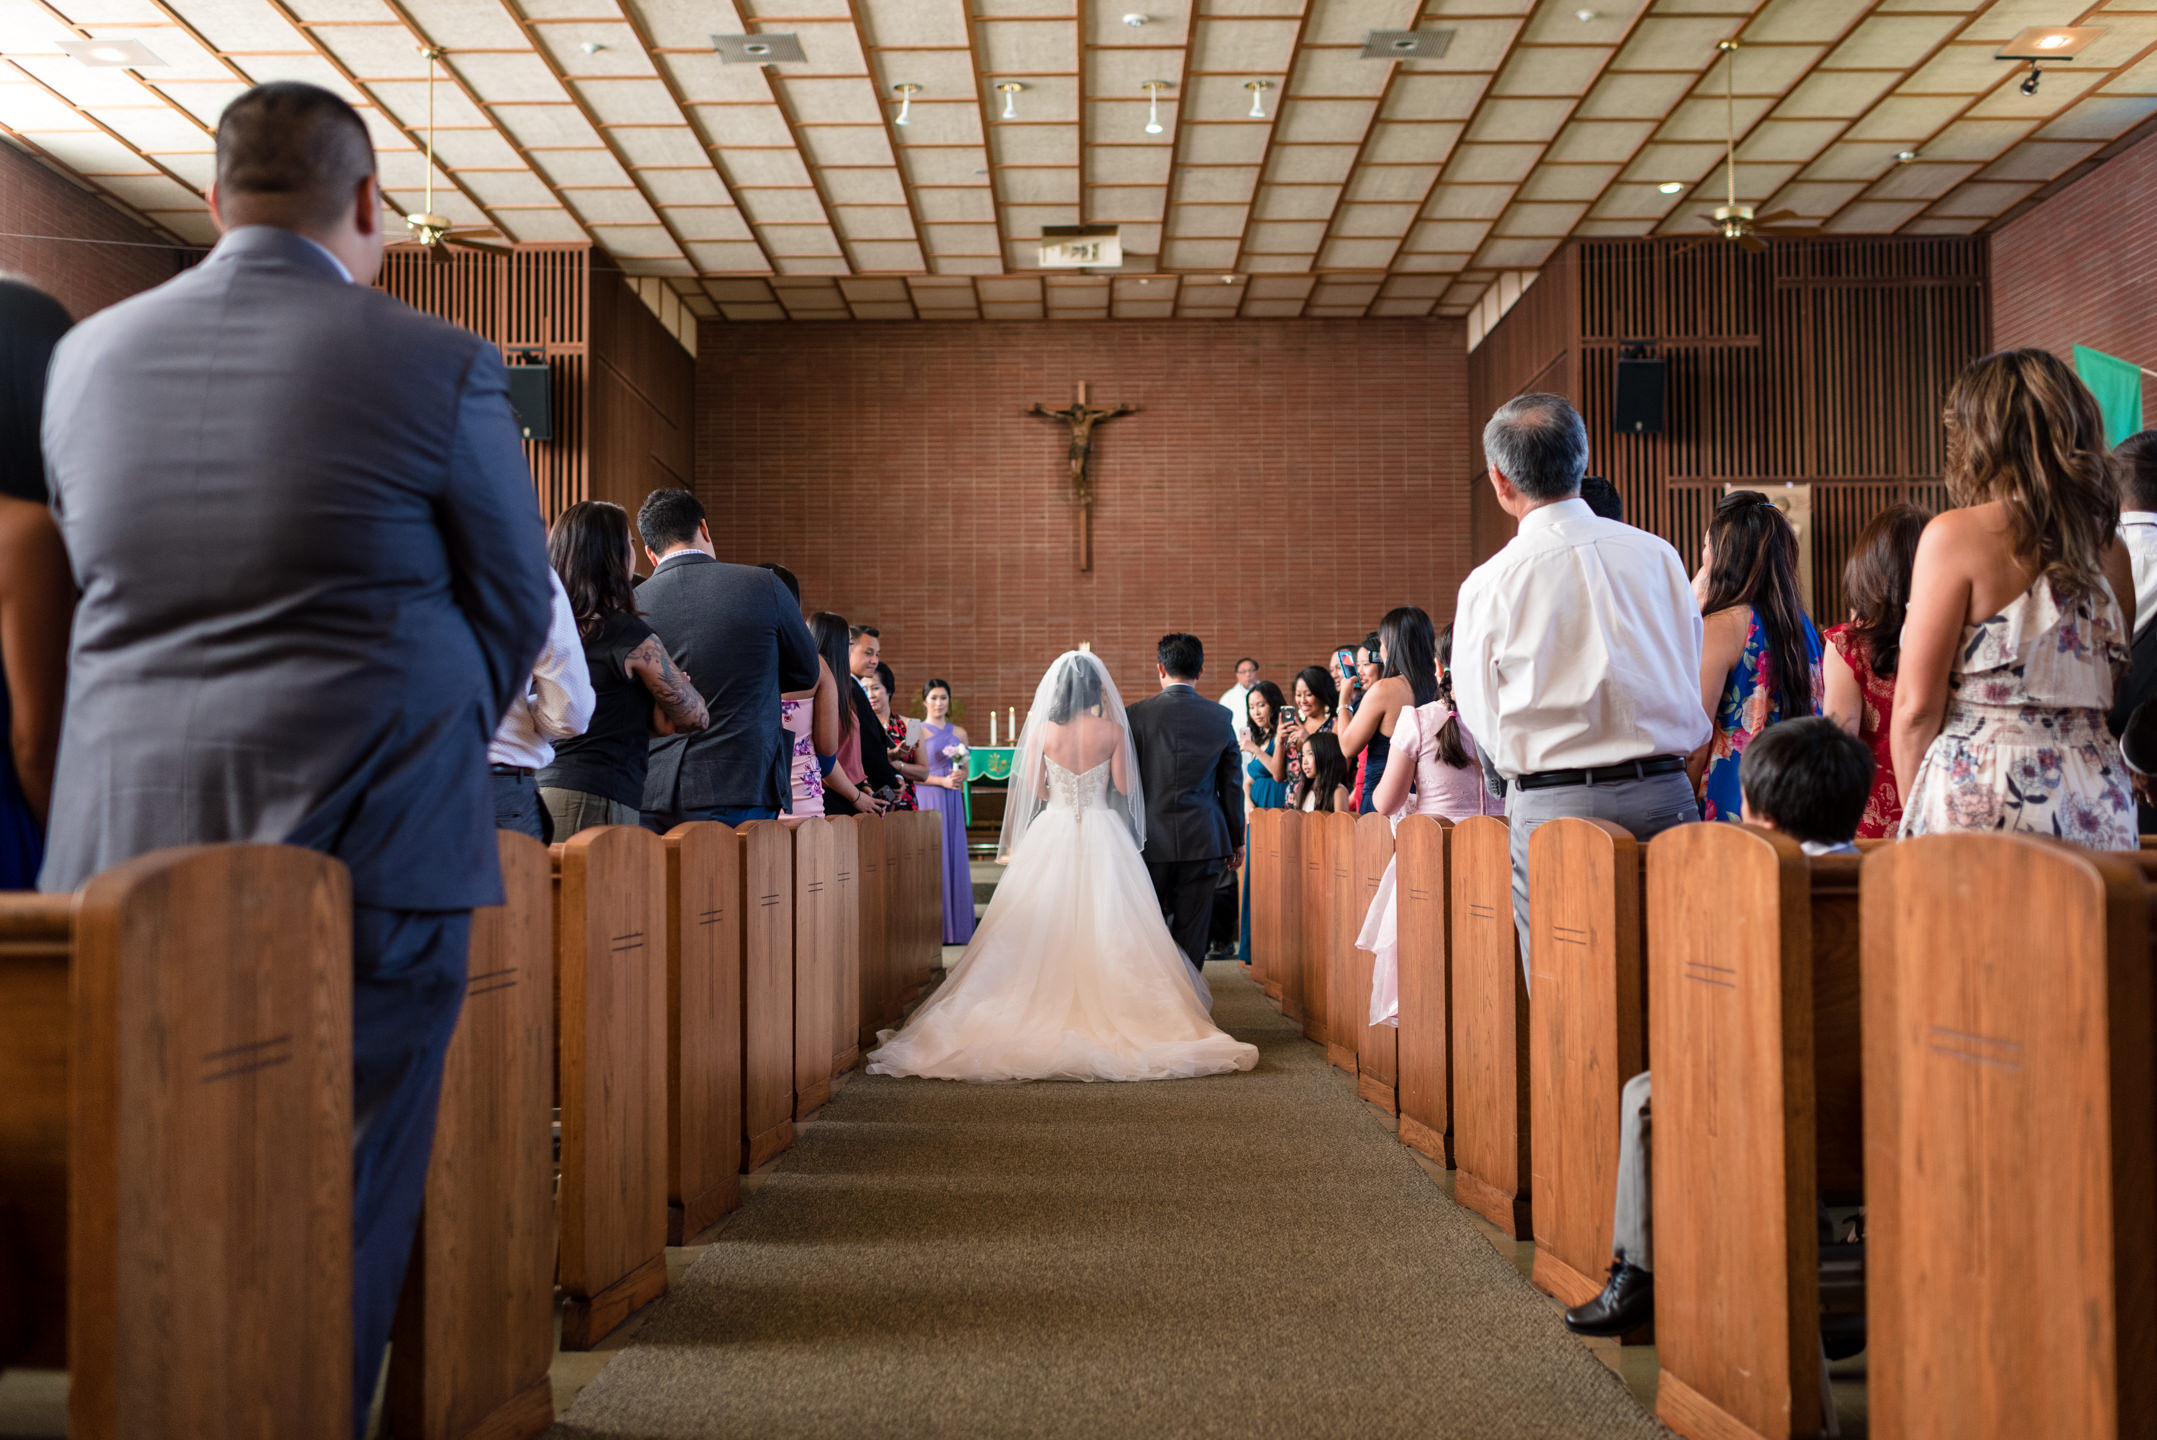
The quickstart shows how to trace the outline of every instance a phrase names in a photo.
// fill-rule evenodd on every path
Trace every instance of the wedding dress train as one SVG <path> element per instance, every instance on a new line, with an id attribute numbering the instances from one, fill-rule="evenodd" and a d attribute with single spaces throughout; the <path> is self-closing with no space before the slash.
<path id="1" fill-rule="evenodd" d="M 866 1067 L 870 1073 L 982 1081 L 1056 1079 L 1137 1081 L 1191 1077 L 1254 1068 L 1258 1052 L 1212 1025 L 1202 983 L 1170 937 L 1137 844 L 1110 804 L 1110 763 L 1074 773 L 1047 759 L 1042 770 L 1047 803 L 1027 830 L 968 949 L 941 986 L 898 1031 L 883 1031 Z"/>

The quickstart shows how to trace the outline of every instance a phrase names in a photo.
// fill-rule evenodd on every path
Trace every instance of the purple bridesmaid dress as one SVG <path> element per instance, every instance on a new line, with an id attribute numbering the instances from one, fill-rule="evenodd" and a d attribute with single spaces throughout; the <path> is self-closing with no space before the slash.
<path id="1" fill-rule="evenodd" d="M 972 883 L 968 859 L 963 793 L 937 785 L 916 786 L 919 809 L 942 815 L 943 940 L 946 945 L 967 943 L 973 935 L 975 924 Z M 959 742 L 955 727 L 925 722 L 925 761 L 931 777 L 940 778 L 953 772 L 954 761 L 941 752 Z"/>

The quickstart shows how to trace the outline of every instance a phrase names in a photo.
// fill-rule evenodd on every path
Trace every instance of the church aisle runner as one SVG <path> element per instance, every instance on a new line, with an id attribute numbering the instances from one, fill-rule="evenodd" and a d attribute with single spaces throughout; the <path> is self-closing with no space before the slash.
<path id="1" fill-rule="evenodd" d="M 1256 1072 L 1172 1083 L 985 1086 L 856 1075 L 553 1433 L 563 1437 L 1108 1437 L 1597 1437 L 1666 1435 L 1475 1228 L 1232 964 L 1209 967 L 1218 1024 L 1262 1049 Z"/>

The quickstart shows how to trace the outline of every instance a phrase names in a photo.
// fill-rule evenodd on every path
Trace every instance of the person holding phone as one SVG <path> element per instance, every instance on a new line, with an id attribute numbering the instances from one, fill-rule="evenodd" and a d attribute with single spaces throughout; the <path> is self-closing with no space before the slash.
<path id="1" fill-rule="evenodd" d="M 1301 750 L 1312 734 L 1333 733 L 1341 692 L 1326 669 L 1313 665 L 1300 670 L 1293 681 L 1292 713 L 1282 724 L 1280 738 L 1287 755 L 1287 780 L 1292 789 L 1302 776 Z"/>

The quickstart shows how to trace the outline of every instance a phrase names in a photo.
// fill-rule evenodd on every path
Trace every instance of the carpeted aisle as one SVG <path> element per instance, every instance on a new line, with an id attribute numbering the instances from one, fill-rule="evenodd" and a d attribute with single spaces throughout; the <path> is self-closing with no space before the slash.
<path id="1" fill-rule="evenodd" d="M 1207 1437 L 1616 1437 L 1664 1435 L 1615 1377 L 1562 1328 L 1558 1315 L 1485 1240 L 1233 965 L 1210 966 L 1219 1024 L 1263 1050 L 1256 1072 L 1176 1083 L 988 1086 L 856 1076 L 553 1433 L 567 1437 Z"/>

